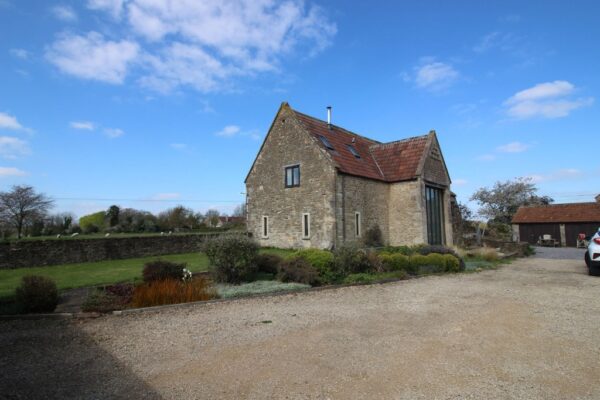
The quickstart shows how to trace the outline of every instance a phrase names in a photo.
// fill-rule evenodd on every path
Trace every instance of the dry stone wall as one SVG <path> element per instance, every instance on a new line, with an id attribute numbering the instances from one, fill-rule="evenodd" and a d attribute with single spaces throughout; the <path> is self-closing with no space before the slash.
<path id="1" fill-rule="evenodd" d="M 177 235 L 161 237 L 162 236 L 91 239 L 37 240 L 0 243 L 0 269 L 10 269 L 30 267 L 48 266 L 62 264 L 90 262 L 172 254 L 196 252 L 201 251 L 202 245 L 206 238 L 215 235 Z"/>

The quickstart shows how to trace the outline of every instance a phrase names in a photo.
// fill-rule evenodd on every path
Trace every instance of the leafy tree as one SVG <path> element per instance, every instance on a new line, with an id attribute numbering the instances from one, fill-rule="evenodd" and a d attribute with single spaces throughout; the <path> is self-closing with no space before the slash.
<path id="1" fill-rule="evenodd" d="M 139 210 L 131 208 L 120 209 L 119 218 L 119 224 L 115 227 L 117 231 L 126 232 L 155 232 L 159 230 L 158 218 L 154 215 L 147 211 Z"/>
<path id="2" fill-rule="evenodd" d="M 470 200 L 479 202 L 480 208 L 477 212 L 482 216 L 487 218 L 497 223 L 510 224 L 512 218 L 520 206 L 535 205 L 546 205 L 551 203 L 555 200 L 547 196 L 539 196 L 537 193 L 537 188 L 530 178 L 518 178 L 512 181 L 498 182 L 491 188 L 483 187 L 473 194 Z"/>
<path id="3" fill-rule="evenodd" d="M 113 227 L 119 224 L 119 218 L 120 208 L 116 205 L 111 205 L 107 211 L 106 213 L 106 217 L 108 224 L 109 227 Z"/>
<path id="4" fill-rule="evenodd" d="M 200 222 L 192 209 L 179 205 L 164 211 L 159 214 L 158 219 L 161 226 L 166 229 L 192 229 L 198 226 Z"/>
<path id="5" fill-rule="evenodd" d="M 79 225 L 84 233 L 90 233 L 97 232 L 103 229 L 106 216 L 105 211 L 100 211 L 95 213 L 83 216 L 79 220 Z"/>
<path id="6" fill-rule="evenodd" d="M 218 225 L 219 219 L 220 214 L 218 210 L 214 209 L 209 209 L 206 213 L 206 218 L 207 222 L 210 227 L 215 227 Z"/>
<path id="7" fill-rule="evenodd" d="M 37 193 L 32 186 L 23 186 L 15 185 L 10 191 L 0 192 L 0 220 L 13 227 L 16 231 L 18 238 L 21 238 L 24 228 L 35 221 L 44 218 L 48 211 L 53 205 L 53 201 L 43 193 Z"/>

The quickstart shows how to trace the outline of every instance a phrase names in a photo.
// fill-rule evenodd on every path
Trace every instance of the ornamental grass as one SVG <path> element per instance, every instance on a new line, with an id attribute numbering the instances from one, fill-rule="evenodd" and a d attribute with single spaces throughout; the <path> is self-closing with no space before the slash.
<path id="1" fill-rule="evenodd" d="M 210 280 L 203 277 L 197 277 L 189 281 L 170 279 L 148 282 L 140 285 L 136 287 L 133 295 L 132 304 L 135 307 L 148 307 L 162 305 L 183 303 L 209 300 L 218 297 L 217 293 Z"/>

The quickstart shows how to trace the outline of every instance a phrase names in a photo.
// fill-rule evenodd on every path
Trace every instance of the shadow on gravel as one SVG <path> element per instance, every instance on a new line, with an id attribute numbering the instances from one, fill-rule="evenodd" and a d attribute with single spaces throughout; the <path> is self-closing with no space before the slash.
<path id="1" fill-rule="evenodd" d="M 77 328 L 77 322 L 56 320 L 36 320 L 32 321 L 0 321 L 0 398 L 13 399 L 36 399 L 40 398 L 57 399 L 69 398 L 86 399 L 98 399 L 102 398 L 121 399 L 129 398 L 158 399 L 162 398 L 155 391 L 113 356 L 101 348 L 86 334 Z"/>

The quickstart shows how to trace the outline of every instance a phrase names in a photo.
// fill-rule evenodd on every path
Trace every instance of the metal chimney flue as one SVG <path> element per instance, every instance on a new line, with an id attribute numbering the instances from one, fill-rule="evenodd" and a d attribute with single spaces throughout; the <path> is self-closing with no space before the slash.
<path id="1" fill-rule="evenodd" d="M 332 129 L 331 120 L 332 111 L 332 107 L 331 106 L 327 106 L 327 120 L 328 128 L 331 129 Z"/>

